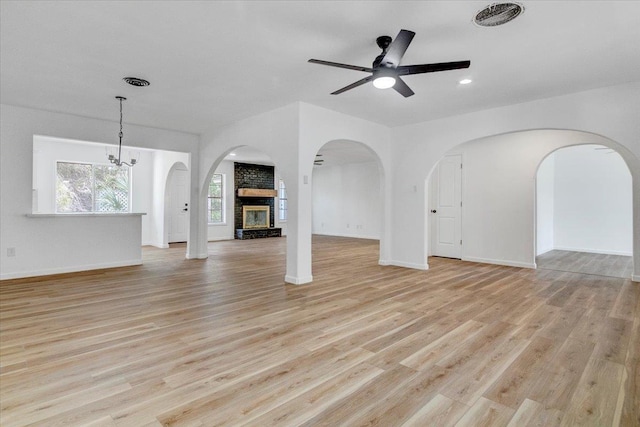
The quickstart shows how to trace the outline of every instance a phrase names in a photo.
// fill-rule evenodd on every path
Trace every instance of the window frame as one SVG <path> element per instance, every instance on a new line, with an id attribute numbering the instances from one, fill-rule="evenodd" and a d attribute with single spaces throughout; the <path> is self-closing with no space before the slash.
<path id="1" fill-rule="evenodd" d="M 287 193 L 286 184 L 283 179 L 279 178 L 278 187 L 278 223 L 286 223 L 288 219 L 288 197 Z M 284 200 L 286 207 L 283 209 L 281 209 L 281 201 Z M 282 212 L 285 212 L 284 219 L 282 217 Z M 283 193 L 285 197 L 280 197 Z"/>
<path id="2" fill-rule="evenodd" d="M 56 214 L 63 215 L 94 214 L 98 215 L 102 214 L 111 215 L 124 214 L 124 215 L 132 213 L 132 209 L 133 199 L 132 195 L 133 189 L 133 179 L 132 168 L 128 166 L 123 166 L 127 168 L 127 211 L 100 211 L 96 210 L 96 190 L 95 167 L 117 167 L 111 164 L 96 162 L 72 160 L 55 160 L 53 187 L 53 199 L 54 210 Z M 58 165 L 61 163 L 79 165 L 86 165 L 91 166 L 91 183 L 92 209 L 89 211 L 85 211 L 63 212 L 58 209 L 58 190 L 57 186 L 58 178 Z"/>
<path id="3" fill-rule="evenodd" d="M 226 175 L 223 173 L 214 173 L 211 177 L 208 184 L 207 205 L 207 224 L 214 226 L 226 225 L 226 184 Z M 221 206 L 220 210 L 221 214 L 221 220 L 216 222 L 211 222 L 211 209 L 209 208 L 210 204 L 209 199 L 217 199 L 219 198 L 221 202 Z M 220 176 L 220 185 L 221 189 L 220 193 L 220 197 L 211 196 L 210 192 L 211 186 L 212 181 L 216 175 Z"/>

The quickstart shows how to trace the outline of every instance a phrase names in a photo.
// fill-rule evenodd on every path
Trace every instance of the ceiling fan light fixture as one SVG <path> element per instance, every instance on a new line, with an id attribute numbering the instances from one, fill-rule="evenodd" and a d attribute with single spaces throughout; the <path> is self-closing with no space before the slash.
<path id="1" fill-rule="evenodd" d="M 389 76 L 382 76 L 374 79 L 373 84 L 376 88 L 381 89 L 386 89 L 390 88 L 394 86 L 396 82 L 396 78 Z"/>

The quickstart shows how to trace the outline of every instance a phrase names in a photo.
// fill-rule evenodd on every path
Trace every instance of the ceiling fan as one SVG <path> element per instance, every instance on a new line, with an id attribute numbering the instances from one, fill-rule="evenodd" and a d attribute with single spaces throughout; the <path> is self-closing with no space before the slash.
<path id="1" fill-rule="evenodd" d="M 414 65 L 400 65 L 401 60 L 416 33 L 402 29 L 394 40 L 388 36 L 381 36 L 376 39 L 377 45 L 382 49 L 382 53 L 376 57 L 371 68 L 351 65 L 315 59 L 311 59 L 307 62 L 371 73 L 370 75 L 330 94 L 337 95 L 373 80 L 374 86 L 381 89 L 392 88 L 405 97 L 415 95 L 410 87 L 402 80 L 400 76 L 468 68 L 471 61 L 462 61 Z"/>

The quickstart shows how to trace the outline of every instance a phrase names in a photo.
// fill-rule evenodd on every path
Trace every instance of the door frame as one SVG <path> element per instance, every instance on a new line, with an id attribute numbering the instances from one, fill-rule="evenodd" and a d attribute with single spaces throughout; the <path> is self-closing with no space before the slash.
<path id="1" fill-rule="evenodd" d="M 175 170 L 181 170 L 189 172 L 189 168 L 182 162 L 175 162 L 168 171 L 165 181 L 164 186 L 163 214 L 162 227 L 163 227 L 162 234 L 163 237 L 162 248 L 169 248 L 170 211 L 171 207 L 169 201 L 170 197 L 169 197 L 171 189 L 173 174 Z M 190 190 L 191 182 L 190 172 L 187 175 L 187 186 Z M 187 191 L 187 193 L 189 208 L 191 208 L 191 196 L 190 191 Z M 189 240 L 189 231 L 187 231 L 187 243 Z M 188 226 L 190 226 L 190 222 L 188 220 Z"/>
<path id="2" fill-rule="evenodd" d="M 441 256 L 434 254 L 436 235 L 436 223 L 432 210 L 437 208 L 437 202 L 436 198 L 439 192 L 434 191 L 434 179 L 438 179 L 437 174 L 441 163 L 446 157 L 455 156 L 459 156 L 461 165 L 460 172 L 460 199 L 461 203 L 460 210 L 459 228 L 457 231 L 461 241 L 459 257 L 453 259 L 463 259 L 463 242 L 463 225 L 464 203 L 462 203 L 464 196 L 464 153 L 458 152 L 450 152 L 441 157 L 433 168 L 427 182 L 427 194 L 428 194 L 426 206 L 427 206 L 426 214 L 427 218 L 428 240 L 428 256 Z"/>

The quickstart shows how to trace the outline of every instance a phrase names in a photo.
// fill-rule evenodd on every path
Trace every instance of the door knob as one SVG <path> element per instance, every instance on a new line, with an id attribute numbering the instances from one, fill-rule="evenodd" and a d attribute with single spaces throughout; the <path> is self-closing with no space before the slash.
<path id="1" fill-rule="evenodd" d="M 186 212 L 187 210 L 188 212 L 188 208 L 183 208 L 185 209 L 181 209 Z"/>
<path id="2" fill-rule="evenodd" d="M 433 213 L 434 213 L 438 212 L 434 209 L 430 211 Z"/>

